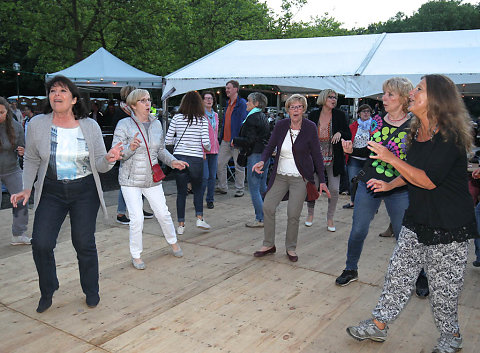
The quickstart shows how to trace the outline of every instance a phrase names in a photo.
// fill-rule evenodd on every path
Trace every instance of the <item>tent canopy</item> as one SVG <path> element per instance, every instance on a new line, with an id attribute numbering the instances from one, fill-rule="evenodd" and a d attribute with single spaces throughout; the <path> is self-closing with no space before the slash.
<path id="1" fill-rule="evenodd" d="M 69 78 L 77 85 L 83 87 L 98 87 L 119 88 L 128 85 L 132 85 L 141 88 L 162 88 L 162 77 L 147 73 L 136 68 L 124 62 L 110 53 L 102 47 L 88 57 L 70 67 L 55 73 L 46 74 L 46 81 L 56 75 L 63 75 Z"/>
<path id="2" fill-rule="evenodd" d="M 480 30 L 379 34 L 348 36 L 265 40 L 235 41 L 166 76 L 166 85 L 164 91 L 164 98 L 168 94 L 177 95 L 193 90 L 224 86 L 228 80 L 234 79 L 243 85 L 255 84 L 276 85 L 282 90 L 289 91 L 297 90 L 314 92 L 327 88 L 331 88 L 349 98 L 358 98 L 374 95 L 382 91 L 382 83 L 387 79 L 394 76 L 408 77 L 415 85 L 424 74 L 435 73 L 445 74 L 458 84 L 466 84 L 463 88 L 466 93 L 478 93 L 479 86 L 470 84 L 480 83 L 480 66 L 477 61 L 480 56 Z"/>

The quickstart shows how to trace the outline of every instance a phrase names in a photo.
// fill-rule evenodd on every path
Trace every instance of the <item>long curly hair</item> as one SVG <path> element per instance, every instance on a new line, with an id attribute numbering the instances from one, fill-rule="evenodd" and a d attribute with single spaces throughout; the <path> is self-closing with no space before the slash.
<path id="1" fill-rule="evenodd" d="M 0 105 L 3 105 L 7 111 L 6 117 L 5 126 L 7 137 L 11 145 L 14 146 L 15 144 L 15 131 L 13 125 L 13 113 L 8 102 L 4 97 L 0 97 Z M 0 147 L 2 144 L 1 139 L 0 141 Z"/>
<path id="2" fill-rule="evenodd" d="M 446 76 L 437 74 L 432 74 L 421 77 L 426 80 L 427 100 L 427 117 L 429 122 L 429 126 L 437 126 L 440 134 L 445 141 L 453 139 L 456 144 L 467 152 L 471 150 L 473 144 L 471 120 L 465 105 L 457 88 L 451 79 Z M 415 116 L 413 116 L 410 127 L 410 131 L 407 140 L 407 144 L 411 144 L 421 126 L 421 121 Z"/>

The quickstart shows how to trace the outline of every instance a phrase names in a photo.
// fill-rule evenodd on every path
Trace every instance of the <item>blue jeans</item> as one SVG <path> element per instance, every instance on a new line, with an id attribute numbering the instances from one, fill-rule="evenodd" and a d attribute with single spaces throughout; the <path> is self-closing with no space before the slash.
<path id="1" fill-rule="evenodd" d="M 203 171 L 202 195 L 202 197 L 205 193 L 207 190 L 206 202 L 214 202 L 214 195 L 216 179 L 217 166 L 218 154 L 206 154 L 206 159 L 204 160 Z"/>
<path id="2" fill-rule="evenodd" d="M 121 188 L 120 187 L 118 197 L 117 214 L 121 214 L 125 215 L 126 213 L 127 208 L 126 205 L 122 192 Z"/>
<path id="3" fill-rule="evenodd" d="M 178 159 L 186 162 L 190 165 L 183 170 L 177 171 L 175 175 L 177 188 L 177 198 L 176 202 L 178 222 L 185 222 L 185 209 L 187 194 L 187 185 L 189 181 L 192 186 L 192 190 L 194 194 L 194 204 L 196 216 L 203 216 L 203 195 L 202 191 L 203 177 L 203 158 L 175 154 L 174 156 Z"/>
<path id="4" fill-rule="evenodd" d="M 261 153 L 252 153 L 247 159 L 247 167 L 246 171 L 248 186 L 252 202 L 255 212 L 256 220 L 263 222 L 264 218 L 263 211 L 263 201 L 262 194 L 265 194 L 267 189 L 267 183 L 266 185 L 269 163 L 269 159 L 265 164 L 263 169 L 265 173 L 259 174 L 252 171 L 253 165 L 254 165 L 261 160 Z"/>
<path id="5" fill-rule="evenodd" d="M 480 238 L 475 238 L 474 241 L 475 249 L 476 261 L 479 262 L 480 262 Z M 478 203 L 475 209 L 475 214 L 477 225 L 477 231 L 480 235 L 480 203 Z"/>
<path id="6" fill-rule="evenodd" d="M 363 244 L 369 230 L 369 226 L 375 215 L 379 207 L 382 200 L 384 200 L 393 230 L 397 239 L 401 229 L 404 213 L 408 206 L 409 202 L 407 190 L 390 193 L 387 195 L 375 195 L 367 190 L 365 182 L 359 182 L 355 199 L 355 207 L 353 213 L 353 220 L 352 227 L 348 243 L 348 247 L 346 265 L 346 270 L 358 270 L 358 262 L 363 248 Z"/>
<path id="7" fill-rule="evenodd" d="M 347 172 L 349 181 L 358 174 L 358 173 L 362 168 L 365 163 L 365 161 L 350 157 L 348 160 L 347 168 Z M 354 195 L 352 191 L 353 184 L 350 181 L 350 189 L 351 203 L 354 203 Z"/>
<path id="8" fill-rule="evenodd" d="M 96 219 L 100 203 L 93 174 L 70 183 L 65 184 L 60 181 L 52 180 L 45 178 L 41 198 L 35 213 L 32 237 L 32 251 L 39 278 L 40 291 L 42 296 L 51 297 L 59 285 L 56 270 L 54 252 L 59 232 L 67 214 L 70 214 L 71 234 L 71 239 L 77 255 L 81 286 L 84 293 L 88 296 L 97 296 L 99 291 L 98 279 L 99 279 L 97 250 L 95 240 Z"/>

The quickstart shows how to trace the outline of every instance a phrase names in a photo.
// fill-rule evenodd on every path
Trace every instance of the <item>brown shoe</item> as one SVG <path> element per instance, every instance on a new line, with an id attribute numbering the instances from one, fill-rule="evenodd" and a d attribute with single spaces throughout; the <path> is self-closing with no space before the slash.
<path id="1" fill-rule="evenodd" d="M 296 255 L 290 255 L 288 252 L 288 250 L 286 253 L 288 257 L 291 262 L 297 262 L 298 260 L 298 256 Z"/>
<path id="2" fill-rule="evenodd" d="M 393 229 L 391 224 L 389 224 L 389 226 L 386 231 L 383 231 L 385 232 L 379 234 L 380 237 L 394 237 L 394 234 Z"/>
<path id="3" fill-rule="evenodd" d="M 263 251 L 257 251 L 254 253 L 254 257 L 261 257 L 265 256 L 269 254 L 274 254 L 276 252 L 276 248 L 274 245 L 273 247 L 267 250 Z"/>

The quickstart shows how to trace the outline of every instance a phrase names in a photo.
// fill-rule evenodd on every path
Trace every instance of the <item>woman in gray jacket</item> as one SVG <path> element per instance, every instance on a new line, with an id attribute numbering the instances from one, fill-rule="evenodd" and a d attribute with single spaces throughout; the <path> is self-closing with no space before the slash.
<path id="1" fill-rule="evenodd" d="M 90 307 L 95 307 L 99 301 L 99 285 L 98 258 L 94 235 L 98 210 L 100 205 L 106 214 L 99 174 L 110 170 L 121 155 L 121 144 L 117 144 L 107 154 L 99 125 L 92 119 L 88 118 L 77 87 L 66 77 L 58 75 L 48 82 L 46 88 L 48 99 L 43 115 L 39 115 L 30 121 L 27 133 L 23 178 L 24 190 L 11 196 L 11 202 L 15 208 L 22 199 L 23 206 L 27 204 L 35 180 L 34 208 L 35 214 L 32 238 L 32 251 L 39 278 L 41 297 L 36 311 L 40 313 L 51 307 L 53 294 L 59 287 L 56 271 L 54 252 L 59 231 L 67 214 L 70 214 L 71 238 L 76 251 L 82 289 L 86 296 L 86 304 Z"/>
<path id="2" fill-rule="evenodd" d="M 160 160 L 173 168 L 184 169 L 188 164 L 182 161 L 176 160 L 165 148 L 162 126 L 156 117 L 150 114 L 151 102 L 149 92 L 142 89 L 136 89 L 128 95 L 126 102 L 132 111 L 131 116 L 120 120 L 115 130 L 112 144 L 120 142 L 124 145 L 123 157 L 120 164 L 119 175 L 119 182 L 128 210 L 130 218 L 130 231 L 129 240 L 133 266 L 137 269 L 141 270 L 145 269 L 145 264 L 141 258 L 141 253 L 143 249 L 142 240 L 143 220 L 144 222 L 142 194 L 146 197 L 161 227 L 166 240 L 172 247 L 174 256 L 179 257 L 183 256 L 183 252 L 178 244 L 174 224 L 167 206 L 161 182 L 153 182 L 151 162 L 154 166 Z"/>
<path id="3" fill-rule="evenodd" d="M 22 176 L 22 171 L 19 166 L 18 161 L 18 156 L 23 156 L 25 143 L 23 130 L 21 124 L 13 118 L 13 113 L 6 98 L 0 97 L 0 185 L 3 183 L 11 194 L 16 193 L 21 191 L 23 187 Z M 31 244 L 31 238 L 27 236 L 28 210 L 27 206 L 19 205 L 19 207 L 13 209 L 12 238 L 11 245 Z"/>

